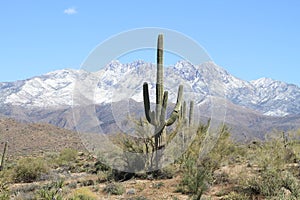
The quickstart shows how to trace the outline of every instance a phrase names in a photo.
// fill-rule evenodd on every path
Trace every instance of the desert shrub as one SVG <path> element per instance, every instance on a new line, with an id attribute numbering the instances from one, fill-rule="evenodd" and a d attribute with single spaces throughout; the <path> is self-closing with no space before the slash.
<path id="1" fill-rule="evenodd" d="M 256 176 L 251 178 L 248 182 L 249 185 L 248 188 L 251 189 L 252 193 L 256 194 L 260 194 L 266 196 L 274 196 L 278 195 L 280 190 L 282 186 L 282 181 L 280 177 L 280 173 L 278 171 L 274 170 L 266 169 L 268 170 L 264 170 L 260 175 L 262 176 Z"/>
<path id="2" fill-rule="evenodd" d="M 225 172 L 216 172 L 216 170 L 213 174 L 213 180 L 214 184 L 226 184 L 230 182 L 230 178 L 228 174 Z"/>
<path id="3" fill-rule="evenodd" d="M 232 141 L 230 131 L 228 127 L 224 125 L 219 130 L 219 132 L 210 140 L 215 140 L 215 143 L 212 143 L 212 148 L 205 154 L 201 158 L 202 164 L 204 168 L 209 169 L 213 171 L 220 168 L 224 164 L 229 164 L 236 161 L 236 157 L 242 157 L 246 154 L 245 149 L 240 145 L 238 145 Z M 200 154 L 202 150 L 201 148 L 203 141 L 204 143 L 204 138 L 208 137 L 208 130 L 210 123 L 209 120 L 206 125 L 200 124 L 198 128 L 196 136 L 187 151 L 183 156 L 182 160 L 190 158 L 194 159 L 198 159 Z"/>
<path id="4" fill-rule="evenodd" d="M 262 169 L 265 170 L 268 168 L 272 168 L 276 169 L 281 170 L 285 169 L 286 164 L 291 163 L 293 163 L 296 159 L 296 155 L 294 151 L 294 146 L 291 140 L 291 145 L 288 144 L 285 138 L 286 137 L 283 137 L 282 133 L 273 132 L 272 134 L 266 135 L 266 138 L 264 142 L 260 143 L 257 144 L 252 150 L 250 160 L 257 165 Z"/>
<path id="5" fill-rule="evenodd" d="M 161 189 L 159 188 L 164 187 L 164 183 L 162 182 L 157 182 L 159 183 L 154 183 L 153 182 L 152 187 L 156 189 Z"/>
<path id="6" fill-rule="evenodd" d="M 8 192 L 3 193 L 5 192 L 1 192 L 0 195 L 0 200 L 9 200 L 10 199 L 9 194 Z"/>
<path id="7" fill-rule="evenodd" d="M 61 195 L 56 193 L 58 192 L 57 191 L 44 189 L 42 189 L 38 191 L 37 194 L 37 198 L 40 200 L 51 200 L 55 199 L 57 200 L 61 200 L 63 199 Z"/>
<path id="8" fill-rule="evenodd" d="M 97 182 L 99 183 L 103 183 L 107 181 L 111 181 L 113 176 L 112 177 L 111 171 L 99 171 L 97 174 Z"/>
<path id="9" fill-rule="evenodd" d="M 72 197 L 68 199 L 71 200 L 94 200 L 98 199 L 97 195 L 90 190 L 90 189 L 86 187 L 81 187 L 83 188 L 79 188 L 74 191 Z"/>
<path id="10" fill-rule="evenodd" d="M 289 172 L 285 172 L 283 175 L 283 184 L 282 184 L 284 188 L 285 188 L 291 192 L 291 195 L 297 199 L 300 199 L 300 185 L 299 181 L 293 174 Z"/>
<path id="11" fill-rule="evenodd" d="M 103 190 L 105 193 L 115 195 L 122 195 L 125 191 L 125 189 L 123 185 L 119 183 L 115 182 L 110 182 L 112 183 L 108 183 Z"/>
<path id="12" fill-rule="evenodd" d="M 65 164 L 69 164 L 68 163 L 76 160 L 78 153 L 79 152 L 75 149 L 70 148 L 66 148 L 64 149 L 60 152 L 57 162 L 57 163 L 61 165 Z"/>
<path id="13" fill-rule="evenodd" d="M 77 182 L 72 182 L 67 185 L 68 187 L 68 188 L 72 189 L 76 189 L 77 187 Z"/>
<path id="14" fill-rule="evenodd" d="M 94 163 L 95 173 L 96 173 L 100 171 L 107 171 L 111 170 L 111 167 L 106 164 L 106 160 L 103 156 L 99 155 L 97 156 L 97 160 L 95 164 Z"/>
<path id="15" fill-rule="evenodd" d="M 196 199 L 200 199 L 204 191 L 208 189 L 209 185 L 213 184 L 214 180 L 217 182 L 228 182 L 230 177 L 226 174 L 222 174 L 220 177 L 213 176 L 213 172 L 218 169 L 224 164 L 229 164 L 237 161 L 232 158 L 245 155 L 245 150 L 241 146 L 237 146 L 230 138 L 230 132 L 228 127 L 224 126 L 221 127 L 217 136 L 216 141 L 210 151 L 200 157 L 199 156 L 202 152 L 201 145 L 204 140 L 204 138 L 208 137 L 207 132 L 208 133 L 209 122 L 205 125 L 200 125 L 197 131 L 197 134 L 195 138 L 186 153 L 182 157 L 181 161 L 182 175 L 182 179 L 179 186 L 178 190 L 184 193 L 191 194 L 192 198 Z"/>
<path id="16" fill-rule="evenodd" d="M 0 179 L 0 200 L 9 200 L 9 193 L 8 184 L 4 181 Z"/>
<path id="17" fill-rule="evenodd" d="M 23 158 L 19 160 L 13 170 L 13 178 L 15 182 L 31 182 L 35 181 L 40 180 L 42 175 L 46 174 L 50 171 L 49 170 L 44 160 L 40 158 L 33 158 L 27 157 L 29 158 Z"/>
<path id="18" fill-rule="evenodd" d="M 169 165 L 167 166 L 166 166 L 163 168 L 159 170 L 158 169 L 157 178 L 160 179 L 172 179 L 176 174 L 177 170 L 175 165 Z"/>
<path id="19" fill-rule="evenodd" d="M 215 144 L 208 154 L 207 155 L 203 157 L 203 161 L 202 162 L 205 166 L 213 171 L 219 169 L 222 165 L 226 165 L 235 163 L 237 161 L 236 158 L 238 157 L 242 157 L 245 153 L 242 147 L 241 147 L 235 143 L 234 143 L 230 137 L 231 136 L 230 131 L 228 127 L 224 125 L 219 131 L 219 136 Z"/>
<path id="20" fill-rule="evenodd" d="M 272 169 L 268 169 L 261 171 L 261 173 L 249 179 L 246 186 L 247 190 L 250 191 L 251 194 L 262 195 L 266 197 L 279 197 L 283 195 L 283 191 L 285 190 L 289 191 L 291 195 L 290 196 L 291 199 L 299 199 L 300 195 L 300 188 L 299 181 L 292 174 L 288 172 L 284 172 Z M 288 198 L 283 198 L 286 199 Z"/>
<path id="21" fill-rule="evenodd" d="M 192 196 L 193 199 L 200 199 L 202 195 L 208 188 L 208 183 L 210 179 L 209 176 L 210 176 L 210 172 L 206 171 L 208 170 L 204 168 L 203 167 L 198 165 L 196 160 L 191 158 L 187 158 L 189 159 L 184 160 L 183 166 L 182 170 L 183 170 L 182 178 L 176 192 L 180 192 L 184 194 L 188 194 Z"/>
<path id="22" fill-rule="evenodd" d="M 62 189 L 64 185 L 64 181 L 62 180 L 58 180 L 45 185 L 41 189 L 36 192 L 36 198 L 42 200 L 51 200 L 55 199 L 57 200 L 61 200 L 63 199 L 62 194 Z"/>

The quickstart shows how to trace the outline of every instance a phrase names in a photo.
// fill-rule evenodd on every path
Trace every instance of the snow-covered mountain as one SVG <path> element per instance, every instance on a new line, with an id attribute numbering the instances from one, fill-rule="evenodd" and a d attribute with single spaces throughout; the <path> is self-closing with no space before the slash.
<path id="1" fill-rule="evenodd" d="M 90 103 L 99 104 L 114 102 L 127 98 L 131 98 L 137 101 L 142 101 L 142 88 L 143 82 L 147 81 L 149 85 L 151 99 L 155 99 L 156 65 L 139 61 L 128 64 L 122 64 L 118 61 L 113 61 L 98 72 L 89 72 L 82 70 L 59 70 L 25 80 L 6 83 L 0 83 L 0 105 L 11 105 L 25 107 L 36 107 L 43 108 L 69 106 L 80 104 L 83 101 L 76 98 L 73 100 L 74 94 L 83 93 Z M 212 62 L 208 62 L 200 65 L 194 65 L 185 61 L 179 61 L 176 65 L 165 68 L 165 87 L 169 91 L 169 100 L 175 103 L 178 84 L 180 83 L 184 85 L 184 94 L 187 99 L 194 99 L 198 105 L 206 101 L 211 97 L 225 98 L 234 104 L 248 108 L 259 112 L 265 115 L 276 116 L 283 116 L 295 114 L 300 114 L 300 88 L 296 85 L 286 83 L 266 78 L 263 78 L 248 82 L 237 78 L 231 75 L 225 70 Z"/>

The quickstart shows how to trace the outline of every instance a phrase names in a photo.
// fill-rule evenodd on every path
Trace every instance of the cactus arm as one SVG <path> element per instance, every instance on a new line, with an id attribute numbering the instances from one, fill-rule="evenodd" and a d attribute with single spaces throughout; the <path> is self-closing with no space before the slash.
<path id="1" fill-rule="evenodd" d="M 150 104 L 149 95 L 148 84 L 146 81 L 143 85 L 143 94 L 144 106 L 146 118 L 149 123 L 154 125 L 155 123 L 155 117 L 154 112 L 150 110 Z"/>
<path id="2" fill-rule="evenodd" d="M 181 104 L 182 100 L 183 86 L 184 85 L 180 85 L 178 89 L 177 101 L 175 106 L 172 112 L 170 117 L 169 118 L 166 122 L 166 126 L 170 126 L 171 125 L 175 122 L 178 117 L 180 113 Z"/>
<path id="3" fill-rule="evenodd" d="M 168 91 L 165 91 L 164 94 L 163 99 L 161 112 L 160 119 L 161 124 L 165 124 L 164 121 L 165 123 L 165 119 L 167 107 L 168 95 Z"/>

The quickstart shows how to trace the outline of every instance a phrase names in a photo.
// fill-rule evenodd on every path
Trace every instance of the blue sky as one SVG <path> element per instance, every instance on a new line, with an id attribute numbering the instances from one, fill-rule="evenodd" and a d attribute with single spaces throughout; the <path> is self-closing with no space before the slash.
<path id="1" fill-rule="evenodd" d="M 137 1 L 133 0 L 123 1 L 113 0 L 109 1 L 49 0 L 40 1 L 36 0 L 3 0 L 0 4 L 0 51 L 1 65 L 0 82 L 24 79 L 58 69 L 69 68 L 78 69 L 83 61 L 96 46 L 111 36 L 127 30 L 145 27 L 158 27 L 170 29 L 180 32 L 197 41 L 208 53 L 215 62 L 237 77 L 247 80 L 251 80 L 263 77 L 268 77 L 294 84 L 300 85 L 300 1 L 243 0 L 179 1 Z"/>

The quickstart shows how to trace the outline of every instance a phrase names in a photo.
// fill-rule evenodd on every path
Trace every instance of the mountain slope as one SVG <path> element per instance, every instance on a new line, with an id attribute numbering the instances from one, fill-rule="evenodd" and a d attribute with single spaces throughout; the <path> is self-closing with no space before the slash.
<path id="1" fill-rule="evenodd" d="M 48 124 L 42 123 L 20 123 L 13 119 L 1 118 L 0 121 L 0 149 L 3 149 L 4 142 L 8 141 L 8 151 L 7 153 L 8 157 L 14 156 L 35 155 L 41 155 L 49 153 L 58 152 L 65 148 L 73 148 L 82 151 L 86 150 L 82 142 L 77 133 Z"/>

